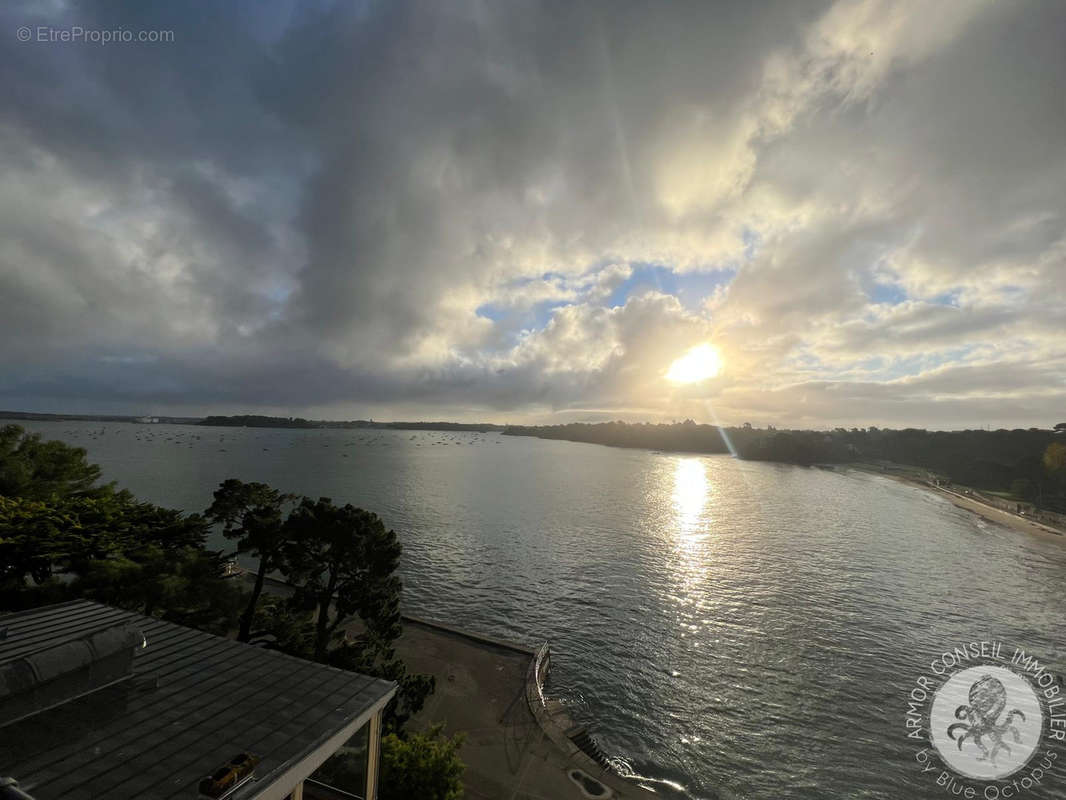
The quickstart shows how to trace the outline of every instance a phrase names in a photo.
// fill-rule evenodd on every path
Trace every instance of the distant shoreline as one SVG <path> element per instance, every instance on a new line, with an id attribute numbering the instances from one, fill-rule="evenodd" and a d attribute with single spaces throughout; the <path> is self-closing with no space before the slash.
<path id="1" fill-rule="evenodd" d="M 746 460 L 845 470 L 852 469 L 882 475 L 939 493 L 958 507 L 1016 530 L 1066 536 L 1066 515 L 1050 502 L 1039 509 L 1019 498 L 1012 509 L 970 495 L 970 486 L 983 486 L 1001 484 L 999 494 L 1013 504 L 1014 489 L 1009 476 L 977 474 L 969 467 L 997 449 L 1002 463 L 1017 463 L 1020 456 L 1039 453 L 1053 442 L 1066 441 L 1066 430 L 1020 429 L 1013 430 L 941 432 L 920 430 L 836 429 L 832 432 L 719 427 L 691 422 L 668 425 L 611 423 L 556 426 L 507 426 L 482 423 L 428 422 L 323 421 L 254 415 L 192 417 L 140 417 L 109 415 L 52 414 L 0 410 L 0 418 L 16 421 L 88 421 L 108 423 L 179 424 L 196 426 L 295 429 L 441 431 L 488 433 L 646 450 L 653 452 L 700 455 L 728 454 Z M 928 450 L 932 446 L 954 448 L 953 460 L 946 464 L 940 459 L 930 459 Z M 932 475 L 965 489 L 965 495 L 930 481 Z M 1041 520 L 1016 512 L 1024 505 Z M 1002 471 L 1011 469 L 1000 463 L 991 466 Z"/>
<path id="2" fill-rule="evenodd" d="M 1066 531 L 995 507 L 976 499 L 905 474 L 886 472 L 859 465 L 846 465 L 852 469 L 869 474 L 883 476 L 907 485 L 928 491 L 944 498 L 957 507 L 966 510 L 986 520 L 1003 525 L 1017 531 L 1062 537 L 1066 535 Z"/>
<path id="3" fill-rule="evenodd" d="M 253 415 L 186 417 L 143 415 L 54 414 L 48 413 L 6 411 L 0 410 L 0 420 L 19 422 L 30 421 L 60 422 L 65 421 L 142 424 L 148 425 L 165 424 L 216 427 L 245 427 L 279 429 L 428 430 L 434 431 L 491 432 L 503 432 L 506 426 L 490 423 L 463 423 L 440 421 L 414 421 L 376 422 L 369 420 L 334 421 L 330 420 L 313 420 Z"/>
<path id="4" fill-rule="evenodd" d="M 82 421 L 112 423 L 139 423 L 149 419 L 154 419 L 156 424 L 180 424 L 193 425 L 198 424 L 203 418 L 199 417 L 124 415 L 87 414 L 27 412 L 0 410 L 0 421 Z"/>

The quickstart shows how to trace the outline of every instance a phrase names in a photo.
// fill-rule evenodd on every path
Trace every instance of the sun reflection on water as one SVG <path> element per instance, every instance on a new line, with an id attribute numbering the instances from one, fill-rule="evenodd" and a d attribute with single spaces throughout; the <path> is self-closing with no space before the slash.
<path id="1" fill-rule="evenodd" d="M 703 460 L 699 458 L 681 458 L 676 463 L 673 500 L 678 522 L 678 527 L 683 538 L 689 541 L 699 540 L 706 536 L 701 521 L 710 491 L 710 485 Z"/>
<path id="2" fill-rule="evenodd" d="M 707 568 L 707 551 L 710 535 L 707 508 L 710 502 L 711 482 L 708 478 L 704 458 L 677 458 L 675 465 L 673 497 L 675 570 L 672 589 L 669 596 L 678 608 L 679 639 L 691 641 L 694 648 L 699 646 L 698 640 L 691 639 L 700 629 L 705 598 L 705 583 Z"/>

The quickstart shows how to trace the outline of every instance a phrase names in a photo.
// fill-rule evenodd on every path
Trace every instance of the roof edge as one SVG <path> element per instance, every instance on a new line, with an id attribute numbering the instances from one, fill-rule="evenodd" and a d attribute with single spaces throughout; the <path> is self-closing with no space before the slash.
<path id="1" fill-rule="evenodd" d="M 398 686 L 395 682 L 378 681 L 384 684 L 391 684 L 391 688 L 371 706 L 337 732 L 316 743 L 295 759 L 295 763 L 285 768 L 271 779 L 269 774 L 265 776 L 272 781 L 255 793 L 249 796 L 249 800 L 286 800 L 297 785 L 307 778 L 316 770 L 376 714 L 381 712 L 386 704 L 395 696 Z"/>

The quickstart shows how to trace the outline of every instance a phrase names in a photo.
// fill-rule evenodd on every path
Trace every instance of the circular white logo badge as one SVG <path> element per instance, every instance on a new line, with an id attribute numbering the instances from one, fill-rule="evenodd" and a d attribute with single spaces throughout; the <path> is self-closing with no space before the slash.
<path id="1" fill-rule="evenodd" d="M 936 692 L 931 706 L 929 723 L 932 742 L 945 763 L 958 773 L 973 779 L 994 780 L 1006 777 L 1025 765 L 1039 745 L 1043 728 L 1043 712 L 1037 694 L 1026 680 L 1011 670 L 1001 666 L 979 665 L 953 673 Z"/>

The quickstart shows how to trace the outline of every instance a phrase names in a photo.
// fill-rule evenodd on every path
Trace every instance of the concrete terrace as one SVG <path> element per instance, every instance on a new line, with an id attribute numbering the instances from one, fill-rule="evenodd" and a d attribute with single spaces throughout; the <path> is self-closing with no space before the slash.
<path id="1" fill-rule="evenodd" d="M 463 785 L 470 800 L 584 800 L 588 798 L 630 800 L 660 797 L 604 768 L 578 748 L 565 734 L 572 724 L 559 702 L 550 700 L 541 706 L 532 667 L 538 653 L 535 649 L 472 634 L 449 626 L 404 616 L 404 631 L 395 648 L 411 672 L 434 675 L 437 689 L 410 724 L 417 729 L 444 722 L 446 735 L 462 733 L 467 737 L 460 754 L 466 766 Z M 605 786 L 609 793 L 596 795 L 583 792 L 567 774 L 577 768 Z M 264 591 L 289 597 L 293 587 L 268 577 Z M 346 628 L 356 634 L 361 625 L 354 623 Z M 253 574 L 241 569 L 245 580 L 253 581 Z"/>
<path id="2" fill-rule="evenodd" d="M 447 734 L 464 733 L 467 737 L 461 753 L 467 768 L 464 782 L 468 798 L 475 800 L 560 800 L 595 796 L 586 794 L 567 776 L 576 767 L 605 785 L 611 793 L 599 797 L 630 798 L 649 798 L 657 796 L 603 768 L 567 740 L 561 726 L 554 729 L 548 719 L 544 728 L 532 714 L 528 695 L 537 693 L 530 680 L 535 651 L 407 617 L 404 632 L 396 648 L 411 671 L 433 674 L 437 680 L 437 690 L 412 724 L 424 726 L 443 720 Z"/>

